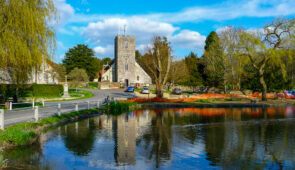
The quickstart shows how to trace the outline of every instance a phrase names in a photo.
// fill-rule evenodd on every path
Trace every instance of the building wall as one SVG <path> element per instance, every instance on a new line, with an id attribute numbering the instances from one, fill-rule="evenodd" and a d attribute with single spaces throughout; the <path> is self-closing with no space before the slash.
<path id="1" fill-rule="evenodd" d="M 58 75 L 53 69 L 50 65 L 45 62 L 43 62 L 40 68 L 41 69 L 36 72 L 34 68 L 29 76 L 29 80 L 28 78 L 27 84 L 33 84 L 31 83 L 42 84 L 58 84 Z M 0 84 L 14 84 L 14 83 L 6 70 L 0 70 Z"/>
<path id="2" fill-rule="evenodd" d="M 102 75 L 102 81 L 106 81 L 115 82 L 115 66 L 113 63 L 108 70 Z"/>
<path id="3" fill-rule="evenodd" d="M 136 81 L 134 82 L 141 84 L 152 84 L 152 82 L 151 78 L 140 66 L 136 61 L 135 65 L 136 73 L 135 71 Z"/>

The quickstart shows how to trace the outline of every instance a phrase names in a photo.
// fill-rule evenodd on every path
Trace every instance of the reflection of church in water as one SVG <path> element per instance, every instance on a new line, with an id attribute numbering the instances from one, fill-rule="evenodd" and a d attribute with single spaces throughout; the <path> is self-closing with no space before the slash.
<path id="1" fill-rule="evenodd" d="M 99 126 L 103 129 L 107 129 L 109 133 L 112 133 L 114 138 L 115 143 L 115 147 L 114 156 L 117 163 L 117 164 L 122 165 L 135 165 L 136 163 L 136 139 L 141 137 L 142 134 L 146 131 L 149 126 L 151 122 L 151 116 L 147 113 L 143 115 L 145 116 L 138 116 L 140 117 L 135 116 L 131 113 L 123 116 L 113 117 L 108 117 L 104 115 L 100 116 Z"/>

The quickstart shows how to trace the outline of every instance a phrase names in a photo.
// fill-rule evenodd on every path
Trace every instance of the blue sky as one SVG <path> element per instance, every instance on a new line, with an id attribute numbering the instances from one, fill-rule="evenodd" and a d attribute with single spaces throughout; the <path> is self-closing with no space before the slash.
<path id="1" fill-rule="evenodd" d="M 113 58 L 113 44 L 115 36 L 119 33 L 122 34 L 125 24 L 127 29 L 126 35 L 136 35 L 137 49 L 143 53 L 150 42 L 152 36 L 156 35 L 167 36 L 172 45 L 174 54 L 177 58 L 181 58 L 187 55 L 190 51 L 194 51 L 200 56 L 203 52 L 205 37 L 212 31 L 217 31 L 221 30 L 227 26 L 242 27 L 246 29 L 257 29 L 262 28 L 265 23 L 272 21 L 274 17 L 284 17 L 293 18 L 295 15 L 295 0 L 202 0 L 150 0 L 146 1 L 142 0 L 54 0 L 56 7 L 58 11 L 59 21 L 56 26 L 57 36 L 57 50 L 55 56 L 55 61 L 60 63 L 68 49 L 73 47 L 78 44 L 86 44 L 95 51 L 96 57 L 100 58 L 109 57 Z"/>

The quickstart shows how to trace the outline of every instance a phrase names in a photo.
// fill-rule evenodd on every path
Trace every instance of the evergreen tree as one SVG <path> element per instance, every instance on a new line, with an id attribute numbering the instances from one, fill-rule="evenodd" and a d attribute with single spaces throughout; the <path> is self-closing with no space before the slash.
<path id="1" fill-rule="evenodd" d="M 94 51 L 86 46 L 88 45 L 78 44 L 78 45 L 70 49 L 69 50 L 65 55 L 65 59 L 63 60 L 63 64 L 65 65 L 67 73 L 71 72 L 73 69 L 77 67 L 78 68 L 84 69 L 87 73 L 91 81 L 92 80 L 97 77 L 97 73 L 100 69 L 99 66 L 101 65 L 100 60 L 94 57 Z"/>
<path id="2" fill-rule="evenodd" d="M 203 84 L 203 79 L 201 75 L 200 70 L 199 70 L 201 66 L 200 59 L 198 59 L 196 54 L 192 52 L 187 56 L 184 58 L 189 73 L 189 77 L 185 84 L 191 86 L 199 86 Z"/>
<path id="3" fill-rule="evenodd" d="M 224 73 L 223 54 L 222 47 L 221 49 L 219 37 L 216 32 L 212 31 L 208 36 L 205 42 L 205 50 L 204 54 L 203 59 L 205 66 L 205 70 L 204 70 L 207 75 L 207 85 L 212 87 L 220 87 L 224 84 L 223 80 Z"/>

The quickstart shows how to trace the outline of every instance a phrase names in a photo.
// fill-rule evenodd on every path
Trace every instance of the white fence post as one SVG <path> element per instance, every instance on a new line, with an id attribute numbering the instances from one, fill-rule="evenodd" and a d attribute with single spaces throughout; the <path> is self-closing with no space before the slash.
<path id="1" fill-rule="evenodd" d="M 100 101 L 97 101 L 97 108 L 101 107 L 100 106 Z"/>
<path id="2" fill-rule="evenodd" d="M 39 119 L 39 110 L 38 106 L 35 106 L 34 115 L 35 121 L 38 121 Z"/>
<path id="3" fill-rule="evenodd" d="M 78 111 L 79 110 L 78 105 L 78 103 L 76 103 L 75 106 L 75 111 Z"/>
<path id="4" fill-rule="evenodd" d="M 87 101 L 87 108 L 89 111 L 90 107 L 90 101 Z"/>
<path id="5" fill-rule="evenodd" d="M 9 102 L 9 110 L 12 110 L 12 102 Z"/>
<path id="6" fill-rule="evenodd" d="M 3 131 L 4 129 L 4 109 L 0 109 L 0 127 Z"/>
<path id="7" fill-rule="evenodd" d="M 35 102 L 33 98 L 32 103 L 32 107 L 34 110 L 35 106 Z"/>
<path id="8" fill-rule="evenodd" d="M 42 106 L 45 107 L 45 103 L 43 98 L 42 102 Z"/>
<path id="9" fill-rule="evenodd" d="M 58 116 L 61 116 L 61 105 L 62 104 L 58 103 Z"/>

